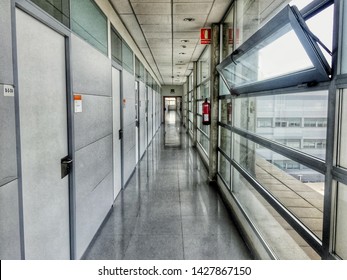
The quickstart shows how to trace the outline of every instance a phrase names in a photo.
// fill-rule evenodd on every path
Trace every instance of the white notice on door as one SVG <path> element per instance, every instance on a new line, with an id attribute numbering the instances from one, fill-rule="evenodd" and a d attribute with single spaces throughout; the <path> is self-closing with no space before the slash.
<path id="1" fill-rule="evenodd" d="M 14 87 L 11 85 L 3 85 L 3 90 L 4 96 L 9 97 L 13 97 L 14 95 Z"/>
<path id="2" fill-rule="evenodd" d="M 75 113 L 81 113 L 82 111 L 82 96 L 80 95 L 74 95 L 74 109 Z"/>

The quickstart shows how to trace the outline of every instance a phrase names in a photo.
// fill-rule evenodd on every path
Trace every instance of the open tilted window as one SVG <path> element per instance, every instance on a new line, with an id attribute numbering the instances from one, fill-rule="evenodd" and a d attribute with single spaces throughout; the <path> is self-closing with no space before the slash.
<path id="1" fill-rule="evenodd" d="M 258 31 L 218 65 L 217 69 L 232 95 L 271 90 L 304 84 L 311 86 L 320 82 L 329 81 L 331 69 L 316 41 L 316 37 L 311 33 L 300 13 L 295 6 L 291 7 L 288 5 Z"/>

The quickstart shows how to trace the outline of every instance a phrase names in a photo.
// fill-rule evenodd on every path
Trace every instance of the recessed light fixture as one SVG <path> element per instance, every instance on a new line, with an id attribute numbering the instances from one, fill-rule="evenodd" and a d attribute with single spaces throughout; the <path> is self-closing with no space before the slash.
<path id="1" fill-rule="evenodd" d="M 183 48 L 184 48 L 188 47 L 185 45 L 180 46 Z"/>
<path id="2" fill-rule="evenodd" d="M 191 17 L 187 17 L 189 18 L 184 18 L 183 21 L 187 21 L 190 22 L 195 21 L 195 19 Z"/>
<path id="3" fill-rule="evenodd" d="M 185 55 L 187 53 L 182 52 L 178 53 L 181 55 Z"/>
<path id="4" fill-rule="evenodd" d="M 181 42 L 184 43 L 188 43 L 189 41 L 190 40 L 182 39 Z"/>

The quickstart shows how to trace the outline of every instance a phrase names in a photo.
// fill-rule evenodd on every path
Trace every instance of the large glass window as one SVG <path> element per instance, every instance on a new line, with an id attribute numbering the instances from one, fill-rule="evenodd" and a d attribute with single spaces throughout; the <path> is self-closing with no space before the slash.
<path id="1" fill-rule="evenodd" d="M 331 79 L 333 20 L 334 7 L 333 2 L 312 0 L 260 1 L 246 1 L 236 0 L 223 25 L 222 62 L 217 68 L 225 85 L 220 85 L 219 168 L 219 176 L 226 182 L 228 161 L 231 165 L 231 192 L 269 247 L 280 259 L 318 259 L 322 248 L 318 239 L 322 240 L 323 220 L 327 217 L 323 213 L 323 203 L 328 200 L 324 196 L 331 186 L 327 184 L 324 164 L 327 148 L 332 136 L 327 134 L 328 116 L 328 106 L 332 104 L 329 93 L 329 83 Z M 340 105 L 336 119 L 340 131 L 337 146 L 347 142 L 347 133 L 344 129 L 343 97 L 341 92 L 338 101 Z M 336 163 L 342 163 L 347 151 L 344 147 L 338 147 Z M 340 237 L 335 239 L 341 244 L 345 241 L 346 230 L 340 225 Z M 333 171 L 342 179 L 345 170 Z M 228 158 L 227 149 L 231 149 L 230 161 Z M 304 17 L 299 13 L 301 9 L 304 13 Z M 232 29 L 229 37 L 227 29 Z M 228 93 L 235 96 L 226 97 Z M 228 136 L 232 141 L 227 142 Z"/>
<path id="2" fill-rule="evenodd" d="M 335 249 L 337 254 L 343 259 L 347 259 L 347 222 L 346 224 L 347 216 L 347 185 L 343 184 L 339 182 L 337 185 L 338 200 L 337 201 L 337 208 L 336 235 L 336 243 L 335 245 L 336 249 Z"/>
<path id="3" fill-rule="evenodd" d="M 343 21 L 342 26 L 342 37 L 343 39 L 341 45 L 341 71 L 340 69 L 341 74 L 346 74 L 347 72 L 347 30 L 347 5 L 342 5 L 343 9 L 343 11 L 341 11 Z"/>
<path id="4" fill-rule="evenodd" d="M 230 58 L 226 58 L 217 68 L 229 89 L 234 94 L 244 93 L 252 91 L 259 91 L 292 86 L 313 81 L 329 81 L 330 68 L 327 62 L 313 38 L 307 36 L 306 30 L 301 23 L 298 22 L 296 17 L 300 17 L 299 12 L 287 6 L 258 32 L 252 36 L 252 40 L 247 41 L 230 55 Z"/>
<path id="5" fill-rule="evenodd" d="M 199 129 L 197 132 L 197 141 L 201 146 L 205 152 L 208 157 L 209 154 L 209 139 L 206 135 L 206 134 L 202 132 Z M 198 117 L 198 123 L 199 121 L 199 115 Z"/>
<path id="6" fill-rule="evenodd" d="M 107 28 L 107 18 L 93 0 L 71 0 L 71 29 L 85 40 L 105 54 L 107 55 L 108 48 L 107 39 L 108 35 Z"/>
<path id="7" fill-rule="evenodd" d="M 219 111 L 220 109 L 219 116 L 219 121 L 222 123 L 226 124 L 231 125 L 232 121 L 232 103 L 231 99 L 221 99 L 219 102 Z"/>
<path id="8" fill-rule="evenodd" d="M 120 36 L 114 29 L 113 27 L 111 30 L 111 53 L 112 59 L 119 63 L 120 64 L 122 64 L 122 40 Z"/>
<path id="9" fill-rule="evenodd" d="M 70 0 L 30 0 L 56 19 L 65 25 L 65 26 L 70 27 Z"/>
<path id="10" fill-rule="evenodd" d="M 207 46 L 201 57 L 198 62 L 199 64 L 198 66 L 199 70 L 198 83 L 199 83 L 209 78 L 210 76 L 210 46 Z"/>
<path id="11" fill-rule="evenodd" d="M 238 31 L 234 30 L 234 16 L 235 6 L 233 5 L 230 10 L 223 23 L 223 46 L 222 57 L 223 59 L 229 55 L 231 54 L 234 49 L 235 44 L 239 37 Z"/>
<path id="12" fill-rule="evenodd" d="M 325 159 L 326 147 L 326 128 L 328 109 L 328 91 L 310 92 L 286 94 L 267 96 L 263 96 L 244 98 L 238 98 L 234 99 L 234 126 L 255 133 L 260 136 L 280 143 L 289 147 L 294 148 L 321 159 Z M 313 148 L 307 148 L 308 144 L 308 139 L 316 139 L 317 141 Z M 293 140 L 299 141 L 306 141 L 302 147 L 297 141 L 293 146 Z"/>
<path id="13" fill-rule="evenodd" d="M 270 192 L 291 212 L 309 228 L 317 237 L 322 238 L 324 187 L 325 175 L 308 168 L 302 168 L 302 164 L 294 161 L 263 147 L 258 149 L 255 143 L 238 135 L 234 134 L 233 157 L 238 163 L 250 173 Z"/>
<path id="14" fill-rule="evenodd" d="M 220 126 L 219 129 L 219 147 L 227 156 L 231 157 L 230 153 L 231 151 L 231 131 L 228 129 Z"/>
<path id="15" fill-rule="evenodd" d="M 218 155 L 219 163 L 218 167 L 220 168 L 218 170 L 219 174 L 223 179 L 228 188 L 230 189 L 230 182 L 231 178 L 230 175 L 231 166 L 229 161 L 224 157 L 222 153 L 219 152 Z"/>
<path id="16" fill-rule="evenodd" d="M 232 183 L 231 187 L 234 194 L 249 218 L 251 219 L 253 224 L 261 234 L 269 246 L 271 250 L 275 253 L 278 258 L 286 260 L 291 259 L 297 260 L 314 259 L 319 259 L 320 257 L 290 225 L 278 214 L 276 212 L 269 203 L 255 192 L 253 187 L 248 182 L 235 168 L 232 168 Z M 275 195 L 281 195 L 283 200 L 288 202 L 297 202 L 302 200 L 297 195 L 290 190 L 286 192 L 282 183 L 271 184 L 271 175 L 265 170 L 259 170 L 260 174 L 265 181 L 267 176 L 269 178 L 268 188 L 272 187 L 272 193 Z M 322 225 L 318 223 L 318 229 Z M 277 167 L 273 167 L 274 169 L 278 169 Z"/>
<path id="17" fill-rule="evenodd" d="M 124 69 L 125 69 L 131 73 L 135 72 L 134 71 L 134 60 L 133 53 L 129 46 L 123 41 L 122 44 L 122 62 Z M 148 86 L 152 86 L 152 79 L 150 76 L 150 85 Z"/>
<path id="18" fill-rule="evenodd" d="M 340 115 L 340 128 L 339 126 L 340 131 L 339 132 L 340 136 L 338 150 L 339 160 L 338 164 L 343 167 L 347 169 L 347 144 L 346 146 L 347 140 L 347 91 L 345 88 L 340 94 L 340 103 L 341 101 L 340 108 Z"/>

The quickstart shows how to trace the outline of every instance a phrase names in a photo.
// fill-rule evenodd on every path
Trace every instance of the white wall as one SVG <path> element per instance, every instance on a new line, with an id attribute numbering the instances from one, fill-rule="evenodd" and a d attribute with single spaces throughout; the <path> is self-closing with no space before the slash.
<path id="1" fill-rule="evenodd" d="M 168 97 L 173 96 L 183 96 L 183 86 L 163 86 L 162 89 L 162 96 Z M 175 90 L 175 94 L 171 93 L 171 89 L 173 89 Z"/>

